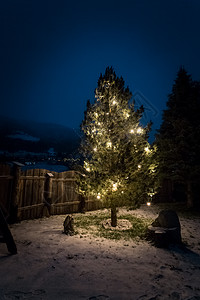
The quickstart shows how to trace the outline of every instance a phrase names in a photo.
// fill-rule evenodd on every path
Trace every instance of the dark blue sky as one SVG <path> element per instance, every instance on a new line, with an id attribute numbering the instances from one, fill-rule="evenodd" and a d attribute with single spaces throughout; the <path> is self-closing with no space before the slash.
<path id="1" fill-rule="evenodd" d="M 104 73 L 106 67 L 112 65 L 118 76 L 122 76 L 136 98 L 136 102 L 143 102 L 147 108 L 146 119 L 152 119 L 155 124 L 154 128 L 159 126 L 161 115 L 179 67 L 183 64 L 194 80 L 200 80 L 200 0 L 129 0 L 74 1 L 60 0 L 7 0 L 0 3 L 0 77 L 1 82 L 0 95 L 2 104 L 0 114 L 25 119 L 33 119 L 37 121 L 60 123 L 72 127 L 78 127 L 83 118 L 83 114 L 86 107 L 87 98 L 93 99 L 94 93 L 100 73 Z"/>

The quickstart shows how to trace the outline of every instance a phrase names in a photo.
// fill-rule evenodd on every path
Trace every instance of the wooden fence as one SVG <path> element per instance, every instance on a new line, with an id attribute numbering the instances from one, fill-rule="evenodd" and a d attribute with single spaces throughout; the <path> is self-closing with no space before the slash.
<path id="1" fill-rule="evenodd" d="M 101 203 L 99 201 L 90 199 L 83 199 L 77 192 L 76 175 L 75 171 L 68 171 L 60 173 L 50 171 L 43 169 L 33 169 L 22 171 L 20 164 L 15 163 L 12 166 L 3 164 L 0 165 L 0 203 L 6 215 L 10 217 L 12 221 L 37 218 L 44 216 L 79 212 L 84 208 L 85 211 L 97 209 L 101 207 Z"/>

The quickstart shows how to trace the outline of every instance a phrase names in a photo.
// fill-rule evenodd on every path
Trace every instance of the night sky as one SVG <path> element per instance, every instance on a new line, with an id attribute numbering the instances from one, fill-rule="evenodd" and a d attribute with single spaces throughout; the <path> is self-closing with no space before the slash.
<path id="1" fill-rule="evenodd" d="M 159 126 L 161 116 L 178 70 L 182 64 L 195 80 L 200 80 L 200 0 L 129 0 L 74 1 L 62 0 L 8 0 L 0 2 L 0 77 L 1 86 L 0 90 L 1 108 L 0 115 L 23 119 L 57 123 L 76 128 L 80 125 L 86 105 L 87 99 L 94 100 L 94 93 L 100 73 L 104 73 L 106 66 L 113 66 L 118 76 L 122 76 L 136 98 L 136 105 L 143 103 L 146 108 L 145 120 L 153 119 L 154 128 Z"/>

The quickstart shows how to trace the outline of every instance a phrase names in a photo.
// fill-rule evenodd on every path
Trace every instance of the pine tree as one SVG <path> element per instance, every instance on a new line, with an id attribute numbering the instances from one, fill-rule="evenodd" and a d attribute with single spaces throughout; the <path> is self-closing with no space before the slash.
<path id="1" fill-rule="evenodd" d="M 179 182 L 185 185 L 188 207 L 193 207 L 192 187 L 194 182 L 199 178 L 200 164 L 199 160 L 200 142 L 200 124 L 199 120 L 200 106 L 200 93 L 199 84 L 193 82 L 191 76 L 187 74 L 184 68 L 181 67 L 178 73 L 172 89 L 172 93 L 168 96 L 167 108 L 163 113 L 162 123 L 156 138 L 156 142 L 158 149 L 158 154 L 159 166 L 158 171 L 160 182 L 164 179 L 170 179 L 174 182 Z"/>
<path id="2" fill-rule="evenodd" d="M 136 206 L 145 201 L 154 185 L 154 179 L 156 165 L 153 161 L 155 150 L 151 148 L 147 140 L 150 127 L 149 123 L 145 128 L 140 125 L 140 121 L 143 111 L 143 107 L 135 111 L 134 107 L 134 103 L 130 104 L 132 95 L 128 87 L 126 89 L 123 78 L 117 77 L 113 69 L 108 67 L 105 72 L 104 76 L 101 75 L 98 81 L 98 85 L 95 91 L 95 100 L 93 105 L 88 101 L 84 119 L 81 126 L 84 134 L 82 142 L 82 151 L 84 158 L 84 175 L 80 183 L 80 191 L 101 199 L 107 206 L 111 207 L 111 222 L 112 226 L 117 226 L 117 221 L 116 208 L 120 205 L 126 204 L 128 200 L 131 202 L 132 206 Z"/>

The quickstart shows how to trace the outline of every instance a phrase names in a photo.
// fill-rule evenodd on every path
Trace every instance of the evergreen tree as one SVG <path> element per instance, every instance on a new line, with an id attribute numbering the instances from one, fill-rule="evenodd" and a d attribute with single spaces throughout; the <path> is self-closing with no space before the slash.
<path id="1" fill-rule="evenodd" d="M 81 126 L 84 134 L 82 142 L 82 151 L 84 158 L 84 175 L 80 183 L 80 192 L 91 195 L 103 201 L 107 206 L 111 207 L 111 225 L 116 227 L 117 223 L 116 208 L 120 205 L 127 203 L 127 200 L 131 200 L 132 205 L 135 206 L 146 200 L 153 187 L 156 164 L 152 162 L 155 151 L 149 144 L 147 140 L 150 124 L 144 128 L 140 125 L 140 121 L 143 111 L 143 107 L 135 111 L 134 104 L 130 102 L 132 95 L 128 87 L 125 88 L 123 78 L 117 77 L 113 69 L 108 67 L 105 72 L 104 76 L 101 75 L 98 81 L 98 85 L 95 91 L 95 101 L 93 105 L 88 101 L 84 119 Z"/>
<path id="2" fill-rule="evenodd" d="M 159 166 L 158 171 L 160 182 L 165 178 L 165 179 L 169 178 L 174 182 L 184 183 L 187 197 L 187 203 L 188 207 L 193 207 L 192 187 L 199 177 L 200 165 L 199 157 L 200 145 L 200 124 L 199 120 L 200 106 L 200 93 L 199 84 L 193 82 L 190 75 L 188 75 L 184 68 L 181 67 L 178 73 L 172 89 L 172 93 L 168 96 L 167 108 L 163 113 L 162 123 L 156 138 L 156 142 L 158 149 L 158 154 Z"/>

